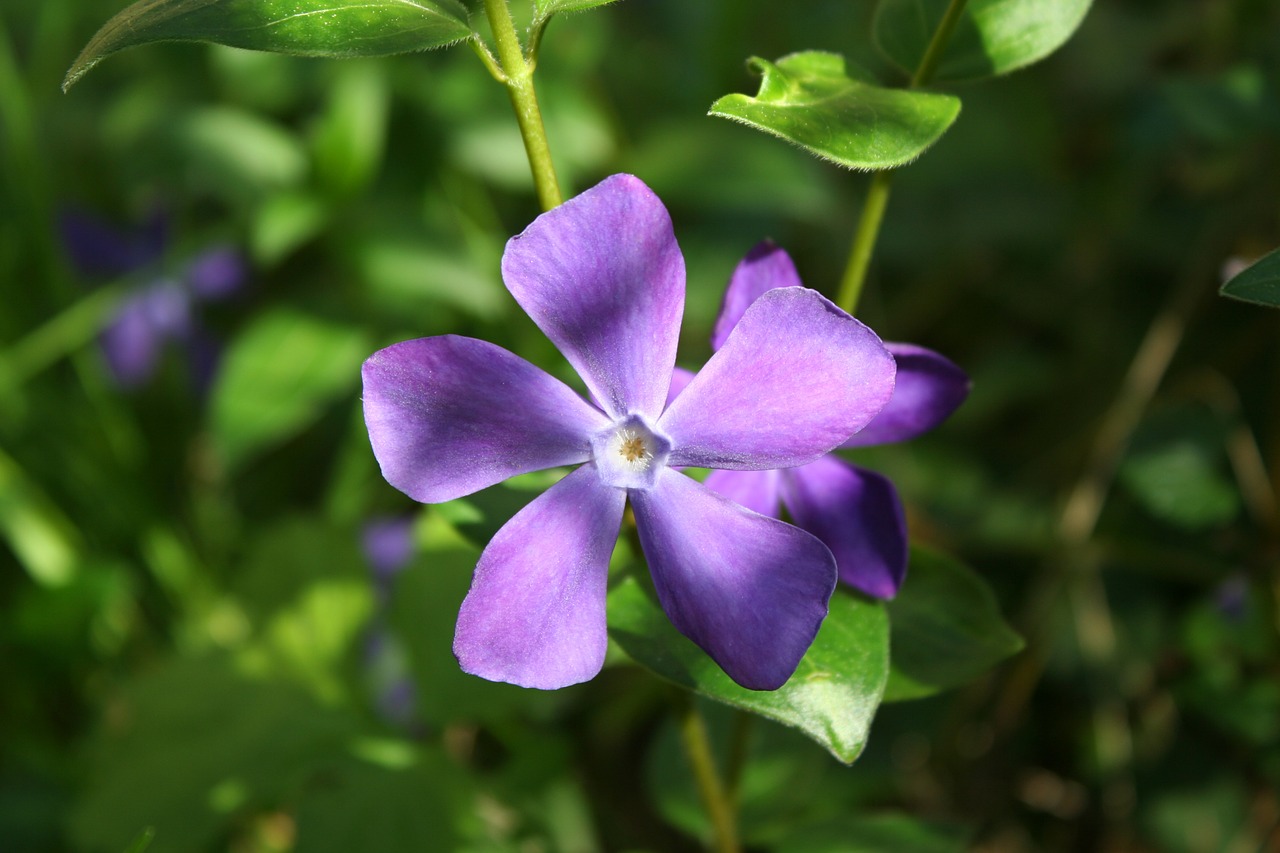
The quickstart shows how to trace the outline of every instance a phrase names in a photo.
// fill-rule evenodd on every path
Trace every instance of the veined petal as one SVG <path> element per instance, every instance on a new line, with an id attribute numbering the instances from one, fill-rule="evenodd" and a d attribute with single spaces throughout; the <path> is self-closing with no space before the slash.
<path id="1" fill-rule="evenodd" d="M 885 345 L 896 361 L 897 377 L 893 395 L 880 413 L 864 428 L 844 443 L 842 447 L 858 447 L 903 441 L 927 432 L 945 421 L 966 399 L 971 386 L 968 376 L 950 360 L 927 348 L 901 343 L 889 343 Z"/>
<path id="2" fill-rule="evenodd" d="M 406 341 L 378 351 L 365 362 L 362 368 L 364 412 L 373 450 L 387 481 L 420 502 L 438 502 L 457 498 L 525 472 L 586 461 L 590 456 L 590 435 L 609 424 L 606 417 L 562 383 L 530 363 L 493 344 L 469 338 L 449 335 Z"/>
<path id="3" fill-rule="evenodd" d="M 884 406 L 893 391 L 894 360 L 871 330 L 807 287 L 787 287 L 767 291 L 750 306 L 724 344 L 660 418 L 657 426 L 674 442 L 669 465 L 738 469 L 768 469 L 804 464 L 831 450 L 867 424 Z"/>
<path id="4" fill-rule="evenodd" d="M 904 512 L 896 490 L 890 480 L 877 473 L 852 466 L 833 456 L 826 456 L 810 464 L 781 472 L 783 501 L 795 523 L 820 539 L 833 552 L 841 581 L 873 597 L 885 599 L 894 597 L 907 570 L 908 544 Z"/>
<path id="5" fill-rule="evenodd" d="M 781 472 L 777 470 L 749 471 L 733 470 L 713 470 L 704 482 L 707 487 L 733 502 L 762 515 L 777 518 L 779 514 L 779 477 Z"/>
<path id="6" fill-rule="evenodd" d="M 717 350 L 722 346 L 749 306 L 766 291 L 779 287 L 803 286 L 790 255 L 767 239 L 756 245 L 735 268 L 725 293 L 721 309 L 712 332 L 711 345 L 713 350 Z"/>
<path id="7" fill-rule="evenodd" d="M 654 420 L 663 409 L 671 377 L 685 294 L 685 267 L 666 208 L 647 186 L 631 175 L 615 175 L 537 218 L 523 233 L 509 240 L 502 262 L 503 278 L 512 295 L 577 370 L 596 399 L 614 418 L 637 412 Z"/>
<path id="8" fill-rule="evenodd" d="M 746 510 L 677 471 L 665 469 L 653 489 L 631 491 L 638 532 L 661 605 L 675 627 L 706 651 L 736 682 L 749 689 L 772 690 L 786 682 L 809 647 L 826 614 L 837 576 L 831 553 L 817 539 L 795 527 Z"/>
<path id="9" fill-rule="evenodd" d="M 483 678 L 543 689 L 554 689 L 588 680 L 601 670 L 608 642 L 605 609 L 608 563 L 622 518 L 626 492 L 603 484 L 591 463 L 575 470 L 519 512 L 499 530 L 479 558 L 470 590 L 461 606 L 453 648 L 462 670 Z"/>

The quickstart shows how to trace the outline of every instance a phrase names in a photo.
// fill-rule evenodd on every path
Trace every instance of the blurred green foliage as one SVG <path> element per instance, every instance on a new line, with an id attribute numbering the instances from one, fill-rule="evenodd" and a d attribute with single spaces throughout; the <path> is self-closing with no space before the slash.
<path id="1" fill-rule="evenodd" d="M 183 43 L 122 51 L 63 96 L 58 84 L 82 45 L 122 4 L 113 0 L 45 0 L 0 11 L 0 693 L 0 847 L 28 851 L 569 851 L 693 851 L 706 829 L 670 728 L 669 688 L 616 653 L 596 681 L 549 695 L 480 681 L 458 672 L 448 647 L 479 546 L 542 482 L 516 483 L 440 507 L 418 508 L 380 479 L 359 414 L 357 368 L 372 348 L 410 337 L 455 332 L 493 340 L 571 381 L 569 368 L 500 287 L 502 245 L 537 213 L 527 167 L 506 96 L 467 49 L 334 63 Z M 1118 0 L 1096 4 L 1070 42 L 1046 61 L 1013 75 L 947 90 L 965 102 L 955 126 L 898 177 L 860 315 L 884 336 L 944 351 L 974 377 L 973 396 L 950 423 L 915 443 L 860 451 L 858 461 L 893 476 L 906 499 L 914 539 L 955 553 L 990 583 L 1028 648 L 967 687 L 879 708 L 860 761 L 847 769 L 793 730 L 708 709 L 723 767 L 749 755 L 739 786 L 744 836 L 754 849 L 812 853 L 857 850 L 1254 851 L 1278 844 L 1280 769 L 1280 517 L 1280 313 L 1216 297 L 1229 263 L 1252 261 L 1280 244 L 1279 7 L 1263 0 L 1181 3 Z M 567 195 L 616 170 L 639 174 L 671 208 L 690 273 L 680 364 L 697 368 L 732 264 L 764 236 L 788 248 L 807 284 L 833 292 L 867 182 L 776 140 L 705 114 L 719 96 L 756 90 L 744 61 L 813 49 L 839 52 L 889 86 L 906 80 L 872 43 L 872 3 L 630 0 L 550 21 L 537 75 L 552 148 Z M 174 218 L 173 265 L 219 240 L 241 245 L 253 262 L 251 287 L 204 317 L 223 349 L 218 378 L 204 397 L 172 350 L 153 383 L 129 393 L 113 385 L 90 326 L 57 322 L 101 292 L 77 277 L 58 238 L 58 213 L 75 208 L 127 227 L 160 205 Z M 388 585 L 376 581 L 358 544 L 365 521 L 390 514 L 416 518 L 416 556 Z M 41 328 L 57 357 L 28 370 L 13 355 Z M 385 690 L 407 682 L 415 698 L 404 718 L 387 713 Z M 901 601 L 904 624 L 949 614 Z M 894 663 L 921 679 L 931 660 Z M 615 563 L 633 562 L 624 536 Z"/>

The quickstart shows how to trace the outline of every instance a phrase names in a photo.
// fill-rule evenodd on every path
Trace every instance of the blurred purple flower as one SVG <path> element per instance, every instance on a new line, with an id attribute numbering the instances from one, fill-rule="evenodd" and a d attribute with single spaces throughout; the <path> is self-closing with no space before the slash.
<path id="1" fill-rule="evenodd" d="M 386 624 L 386 610 L 390 602 L 391 588 L 395 578 L 409 563 L 415 552 L 413 519 L 408 517 L 384 517 L 372 519 L 364 525 L 361 534 L 362 550 L 372 572 L 378 603 L 378 610 L 365 643 L 365 673 L 374 698 L 375 707 L 383 719 L 401 728 L 412 729 L 416 721 L 417 697 L 404 648 Z"/>
<path id="2" fill-rule="evenodd" d="M 169 240 L 169 218 L 157 211 L 137 231 L 119 231 L 79 212 L 66 212 L 60 219 L 61 240 L 75 269 L 87 278 L 116 279 L 136 273 L 147 278 L 124 297 L 99 339 L 109 368 L 119 384 L 130 389 L 144 384 L 154 374 L 163 346 L 172 340 L 185 345 L 197 383 L 203 388 L 211 378 L 217 347 L 195 320 L 195 306 L 198 302 L 223 300 L 239 291 L 247 275 L 246 261 L 236 249 L 221 245 L 203 251 L 170 275 L 160 272 Z"/>
<path id="3" fill-rule="evenodd" d="M 894 361 L 874 333 L 810 289 L 790 288 L 759 298 L 700 374 L 667 406 L 684 298 L 684 263 L 666 209 L 648 187 L 632 176 L 616 175 L 540 217 L 507 245 L 502 264 L 504 281 L 514 297 L 576 369 L 596 403 L 590 403 L 544 371 L 493 344 L 453 335 L 406 341 L 375 353 L 363 367 L 365 415 L 374 452 L 388 482 L 422 503 L 452 500 L 529 470 L 581 465 L 514 516 L 485 547 L 459 616 L 453 649 L 464 671 L 490 679 L 550 690 L 589 679 L 601 669 L 607 645 L 605 602 L 608 564 L 628 498 L 661 606 L 678 629 L 705 650 L 737 682 L 752 689 L 776 689 L 789 678 L 820 627 L 836 582 L 834 558 L 820 541 L 797 528 L 744 509 L 676 470 L 678 466 L 763 470 L 807 463 L 828 452 L 872 420 L 893 393 Z"/>
<path id="4" fill-rule="evenodd" d="M 728 470 L 712 472 L 705 485 L 734 501 L 761 514 L 778 517 L 781 504 L 786 507 L 794 523 L 818 537 L 832 550 L 842 582 L 876 598 L 893 598 L 905 577 L 908 554 L 907 532 L 902 504 L 893 483 L 878 473 L 849 464 L 835 455 L 824 456 L 806 465 L 779 470 Z M 902 441 L 918 436 L 943 422 L 966 398 L 971 383 L 959 367 L 935 352 L 909 344 L 889 343 L 885 345 L 896 361 L 896 384 L 889 402 L 866 427 L 839 446 L 850 448 Z M 750 306 L 771 290 L 802 286 L 794 265 L 787 253 L 767 241 L 755 247 L 737 267 L 729 283 L 712 336 L 713 351 L 722 348 Z"/>

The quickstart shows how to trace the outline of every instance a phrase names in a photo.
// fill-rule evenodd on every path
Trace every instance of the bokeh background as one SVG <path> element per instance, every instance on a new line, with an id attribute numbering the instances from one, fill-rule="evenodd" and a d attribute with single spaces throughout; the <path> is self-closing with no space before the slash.
<path id="1" fill-rule="evenodd" d="M 59 80 L 87 38 L 124 3 L 113 0 L 0 0 L 0 842 L 5 851 L 125 851 L 147 826 L 163 851 L 695 851 L 706 828 L 672 727 L 670 687 L 620 658 L 592 683 L 546 695 L 460 675 L 448 644 L 479 544 L 547 480 L 534 475 L 470 501 L 424 511 L 381 481 L 360 419 L 358 366 L 379 345 L 446 331 L 488 338 L 568 378 L 568 368 L 506 294 L 497 271 L 503 244 L 538 212 L 507 97 L 466 47 L 375 61 L 322 62 L 189 44 L 149 46 L 113 56 L 65 95 Z M 1249 852 L 1280 849 L 1280 640 L 1277 636 L 1280 461 L 1280 313 L 1219 298 L 1224 271 L 1280 245 L 1280 7 L 1265 0 L 1105 0 L 1060 53 L 1010 77 L 952 88 L 965 105 L 954 129 L 897 179 L 860 316 L 884 336 L 945 352 L 973 376 L 972 398 L 950 422 L 924 439 L 855 457 L 895 478 L 907 503 L 914 540 L 954 553 L 988 580 L 1028 649 L 959 691 L 880 708 L 865 755 L 849 769 L 791 731 L 758 721 L 741 793 L 743 833 L 751 849 L 817 853 L 852 850 Z M 631 0 L 551 22 L 537 71 L 544 116 L 567 194 L 620 170 L 639 174 L 670 207 L 690 274 L 681 364 L 696 369 L 732 265 L 765 236 L 789 249 L 808 285 L 833 293 L 868 181 L 705 111 L 720 94 L 755 91 L 744 60 L 810 49 L 838 50 L 894 84 L 904 80 L 870 44 L 870 1 Z M 123 384 L 101 344 L 120 303 L 165 289 L 187 295 L 152 375 Z M 227 299 L 190 297 L 192 263 L 231 248 L 245 265 Z M 92 275 L 67 224 L 88 219 L 98 253 L 141 253 L 141 262 Z M 735 723 L 709 707 L 713 734 L 723 741 Z M 147 244 L 146 227 L 167 222 L 167 239 Z"/>

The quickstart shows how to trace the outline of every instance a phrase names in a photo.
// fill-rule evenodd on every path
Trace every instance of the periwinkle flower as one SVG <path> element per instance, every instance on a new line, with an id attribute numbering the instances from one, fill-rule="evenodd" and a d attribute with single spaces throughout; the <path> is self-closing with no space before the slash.
<path id="1" fill-rule="evenodd" d="M 166 342 L 179 342 L 186 347 L 198 383 L 205 384 L 211 374 L 215 348 L 194 317 L 196 303 L 221 300 L 235 294 L 244 283 L 247 271 L 242 254 L 228 246 L 216 246 L 205 250 L 167 275 L 159 270 L 169 242 L 168 217 L 157 211 L 136 232 L 119 232 L 83 214 L 68 212 L 61 217 L 62 240 L 74 268 L 86 277 L 113 279 L 133 274 L 155 274 L 126 294 L 99 338 L 109 370 L 121 386 L 129 388 L 141 386 L 153 376 Z"/>
<path id="2" fill-rule="evenodd" d="M 671 405 L 666 405 L 684 300 L 684 264 L 666 209 L 648 187 L 632 176 L 616 175 L 535 220 L 506 246 L 501 268 L 508 290 L 577 371 L 593 399 L 591 403 L 541 369 L 488 342 L 450 335 L 402 342 L 375 353 L 363 366 L 365 416 L 375 455 L 388 482 L 420 502 L 440 502 L 460 497 L 524 472 L 573 464 L 576 468 L 510 519 L 484 548 L 459 615 L 453 650 L 465 672 L 547 690 L 587 680 L 601 670 L 607 645 L 605 604 L 608 563 L 628 499 L 662 609 L 677 628 L 707 652 L 736 682 L 753 689 L 776 689 L 789 678 L 820 627 L 836 582 L 835 560 L 820 540 L 793 526 L 746 510 L 678 471 L 678 466 L 767 470 L 811 462 L 872 421 L 893 393 L 894 361 L 875 334 L 812 290 L 790 287 L 762 297 L 743 316 L 716 354 Z"/>
<path id="3" fill-rule="evenodd" d="M 901 501 L 892 482 L 881 474 L 849 464 L 833 454 L 802 466 L 779 470 L 725 470 L 712 472 L 705 485 L 744 506 L 765 515 L 776 517 L 784 505 L 794 523 L 821 539 L 835 555 L 841 581 L 876 598 L 893 598 L 905 577 L 908 555 L 907 533 Z M 896 384 L 888 404 L 860 431 L 839 446 L 853 448 L 903 441 L 918 436 L 943 422 L 966 399 L 970 385 L 967 374 L 939 353 L 911 344 L 889 343 L 885 345 L 896 361 Z M 737 267 L 731 278 L 712 336 L 713 351 L 724 347 L 752 304 L 778 289 L 802 287 L 795 266 L 785 251 L 767 242 L 756 246 Z"/>

